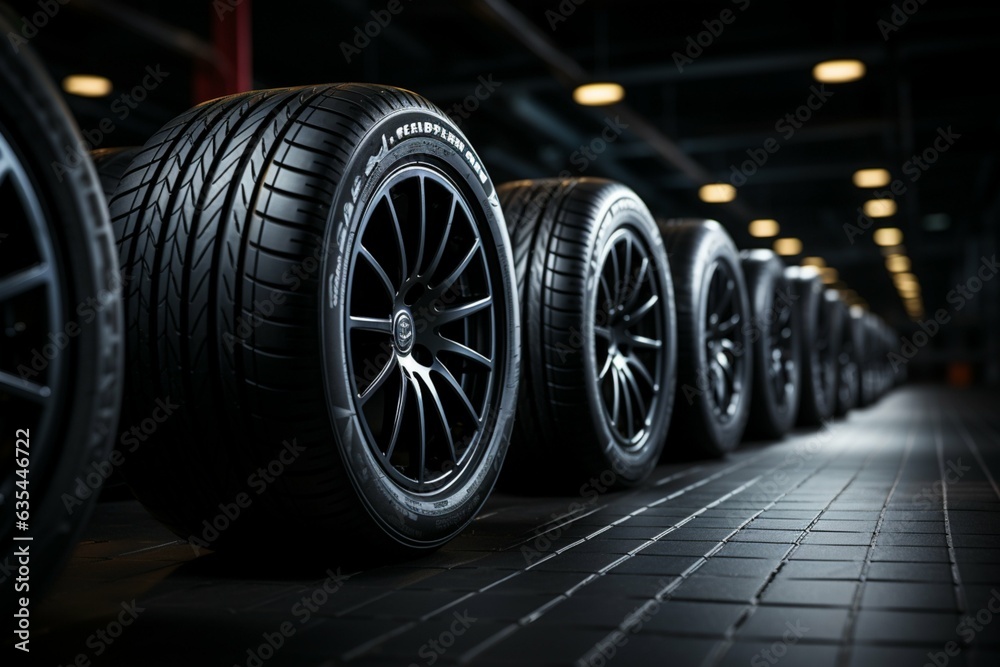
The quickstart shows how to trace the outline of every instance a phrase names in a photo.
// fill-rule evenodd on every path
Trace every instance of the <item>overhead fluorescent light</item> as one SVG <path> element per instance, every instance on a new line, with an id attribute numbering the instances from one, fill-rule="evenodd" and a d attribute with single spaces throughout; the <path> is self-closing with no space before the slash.
<path id="1" fill-rule="evenodd" d="M 767 238 L 777 236 L 780 231 L 780 226 L 776 220 L 772 219 L 757 219 L 750 222 L 749 227 L 749 232 L 751 236 L 759 238 Z"/>
<path id="2" fill-rule="evenodd" d="M 104 97 L 110 94 L 113 89 L 112 83 L 109 79 L 102 76 L 78 74 L 68 76 L 63 79 L 62 86 L 64 91 L 70 94 L 85 97 Z"/>
<path id="3" fill-rule="evenodd" d="M 596 82 L 579 86 L 573 91 L 573 98 L 576 103 L 586 106 L 601 106 L 613 104 L 619 102 L 624 99 L 625 94 L 624 89 L 620 84 L 609 82 Z"/>
<path id="4" fill-rule="evenodd" d="M 736 196 L 736 190 L 732 185 L 725 183 L 714 183 L 701 186 L 698 193 L 701 200 L 707 203 L 725 203 L 733 201 Z"/>
<path id="5" fill-rule="evenodd" d="M 843 59 L 825 61 L 818 64 L 813 68 L 813 77 L 818 81 L 824 83 L 845 83 L 861 79 L 865 76 L 866 68 L 863 62 L 853 59 Z"/>

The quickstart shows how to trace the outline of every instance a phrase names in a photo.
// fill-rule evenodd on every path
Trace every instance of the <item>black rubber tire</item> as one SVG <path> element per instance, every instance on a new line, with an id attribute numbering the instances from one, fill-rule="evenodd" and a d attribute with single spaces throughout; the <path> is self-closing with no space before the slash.
<path id="1" fill-rule="evenodd" d="M 0 529 L 3 598 L 11 601 L 27 597 L 32 608 L 70 552 L 93 507 L 103 476 L 118 423 L 122 386 L 122 313 L 110 225 L 97 179 L 71 115 L 45 71 L 28 46 L 4 38 L 0 47 L 0 199 L 4 212 L 0 262 L 0 449 L 4 461 L 0 484 L 3 511 Z M 15 584 L 20 565 L 30 572 L 30 584 Z M 16 31 L 0 16 L 0 35 L 15 35 Z M 29 547 L 30 563 L 13 555 L 20 547 Z M 15 530 L 15 519 L 28 521 L 28 531 Z M 14 472 L 27 463 L 26 477 Z M 14 541 L 26 535 L 33 541 Z"/>
<path id="2" fill-rule="evenodd" d="M 838 416 L 845 416 L 858 405 L 860 392 L 861 378 L 861 356 L 863 352 L 863 336 L 859 319 L 853 315 L 853 308 L 848 307 L 837 294 L 837 302 L 841 311 L 841 319 L 842 323 L 840 341 L 838 348 L 838 364 L 837 397 L 834 414 Z"/>
<path id="3" fill-rule="evenodd" d="M 595 477 L 606 487 L 629 487 L 646 479 L 659 460 L 670 419 L 676 382 L 676 328 L 672 280 L 662 239 L 652 216 L 636 194 L 623 185 L 603 179 L 579 178 L 517 181 L 498 188 L 512 242 L 522 311 L 524 364 L 508 472 L 533 487 L 553 484 L 553 478 L 576 485 Z M 659 348 L 645 347 L 656 339 Z"/>
<path id="4" fill-rule="evenodd" d="M 801 328 L 801 355 L 802 387 L 799 412 L 796 423 L 800 426 L 818 426 L 832 418 L 835 405 L 837 372 L 835 343 L 839 330 L 834 308 L 826 301 L 825 290 L 817 272 L 809 267 L 789 267 L 785 270 L 799 304 Z"/>
<path id="5" fill-rule="evenodd" d="M 784 275 L 784 264 L 774 252 L 767 250 L 742 251 L 740 255 L 753 315 L 750 326 L 754 366 L 750 414 L 745 436 L 749 439 L 771 439 L 783 437 L 793 426 L 797 415 L 801 383 L 800 332 L 798 309 L 788 281 Z"/>
<path id="6" fill-rule="evenodd" d="M 508 442 L 518 382 L 520 328 L 508 235 L 493 185 L 467 140 L 442 112 L 412 93 L 380 85 L 340 84 L 245 93 L 204 103 L 164 126 L 134 158 L 111 203 L 112 218 L 124 228 L 121 265 L 134 276 L 126 301 L 133 392 L 152 415 L 159 400 L 174 412 L 130 456 L 123 470 L 134 492 L 152 513 L 193 544 L 218 548 L 254 543 L 254 551 L 291 544 L 311 548 L 319 558 L 390 551 L 407 553 L 436 548 L 460 532 L 482 507 L 497 477 Z M 447 322 L 483 337 L 493 350 L 481 353 L 470 340 L 447 364 L 422 366 L 423 344 L 444 348 Z M 409 290 L 405 317 L 388 306 L 383 327 L 352 310 L 404 299 L 392 286 L 420 273 L 430 286 L 420 294 Z M 396 428 L 389 416 L 388 380 L 400 384 L 395 407 L 414 427 Z M 460 463 L 449 468 L 437 456 L 447 439 Z M 464 300 L 484 286 L 489 293 L 475 308 Z M 470 351 L 488 360 L 490 372 L 472 366 Z M 455 403 L 465 397 L 471 411 L 454 420 Z M 449 395 L 434 384 L 446 374 L 454 381 Z M 453 193 L 449 208 L 431 210 L 448 191 Z M 424 240 L 438 248 L 428 263 L 423 253 Z M 400 448 L 380 448 L 387 432 Z M 437 409 L 440 422 L 427 422 L 425 411 Z M 392 461 L 401 454 L 408 459 L 401 472 Z M 420 381 L 403 380 L 404 364 Z M 413 468 L 414 489 L 401 481 Z M 426 460 L 418 456 L 432 446 L 438 449 Z M 398 183 L 416 190 L 384 190 Z M 411 277 L 404 257 L 415 259 Z"/>
<path id="7" fill-rule="evenodd" d="M 132 159 L 141 151 L 141 147 L 117 147 L 115 148 L 108 148 L 91 151 L 90 155 L 100 182 L 101 189 L 107 199 L 110 200 Z M 116 235 L 116 241 L 121 240 Z"/>
<path id="8" fill-rule="evenodd" d="M 866 311 L 861 311 L 858 315 L 861 334 L 863 342 L 863 350 L 861 366 L 861 379 L 858 406 L 863 407 L 870 406 L 877 401 L 875 377 L 876 373 L 875 366 L 877 362 L 878 350 L 878 342 L 876 338 L 874 324 L 874 315 Z"/>
<path id="9" fill-rule="evenodd" d="M 682 220 L 661 221 L 660 229 L 667 247 L 675 289 L 678 336 L 678 385 L 672 421 L 664 456 L 668 458 L 689 458 L 697 456 L 720 457 L 733 450 L 739 444 L 748 420 L 753 376 L 750 328 L 743 326 L 749 322 L 751 310 L 738 252 L 730 236 L 718 222 L 710 220 Z M 731 285 L 732 300 L 726 305 L 733 313 L 731 348 L 723 356 L 733 370 L 729 374 L 733 391 L 720 397 L 713 395 L 708 347 L 709 288 L 716 274 Z"/>

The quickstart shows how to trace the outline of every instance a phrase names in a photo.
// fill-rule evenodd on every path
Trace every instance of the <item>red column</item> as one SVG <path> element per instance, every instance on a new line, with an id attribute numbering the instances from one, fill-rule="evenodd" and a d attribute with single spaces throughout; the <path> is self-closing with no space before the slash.
<path id="1" fill-rule="evenodd" d="M 210 9 L 212 24 L 212 43 L 218 58 L 217 68 L 202 62 L 196 62 L 193 80 L 193 100 L 195 104 L 211 99 L 252 89 L 252 39 L 251 0 L 215 0 L 206 3 Z"/>

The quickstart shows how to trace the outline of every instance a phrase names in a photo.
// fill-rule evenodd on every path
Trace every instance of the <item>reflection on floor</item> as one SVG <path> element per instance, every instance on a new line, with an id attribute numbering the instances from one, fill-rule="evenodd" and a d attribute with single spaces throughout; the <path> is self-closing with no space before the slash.
<path id="1" fill-rule="evenodd" d="M 726 460 L 661 466 L 646 486 L 629 492 L 542 499 L 496 494 L 470 529 L 439 552 L 419 560 L 359 571 L 331 568 L 325 573 L 284 572 L 253 576 L 177 540 L 133 502 L 102 503 L 70 563 L 36 613 L 34 645 L 48 664 L 69 665 L 83 658 L 95 665 L 205 665 L 258 667 L 277 665 L 609 665 L 807 665 L 811 667 L 862 665 L 1000 665 L 1000 473 L 1000 418 L 997 395 L 920 388 L 898 390 L 876 405 L 818 431 L 800 433 L 781 442 L 746 446 Z"/>

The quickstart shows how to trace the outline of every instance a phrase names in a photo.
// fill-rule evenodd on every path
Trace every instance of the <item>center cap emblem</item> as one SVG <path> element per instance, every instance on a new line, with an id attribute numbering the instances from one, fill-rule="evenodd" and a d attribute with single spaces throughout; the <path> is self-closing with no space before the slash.
<path id="1" fill-rule="evenodd" d="M 394 322 L 394 341 L 397 348 L 401 353 L 406 353 L 410 351 L 413 345 L 413 322 L 412 317 L 407 311 L 400 311 L 396 316 Z"/>

